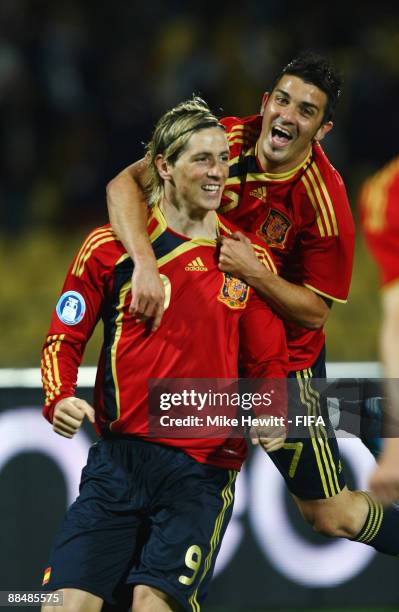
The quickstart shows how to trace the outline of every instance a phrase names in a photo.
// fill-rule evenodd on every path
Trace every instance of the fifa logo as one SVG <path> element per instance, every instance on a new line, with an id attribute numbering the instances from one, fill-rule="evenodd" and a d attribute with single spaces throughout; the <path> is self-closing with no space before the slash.
<path id="1" fill-rule="evenodd" d="M 67 325 L 77 325 L 83 318 L 85 314 L 86 308 L 84 297 L 78 291 L 66 291 L 60 298 L 56 307 L 56 312 L 60 320 Z"/>
<path id="2" fill-rule="evenodd" d="M 78 307 L 79 303 L 78 299 L 70 296 L 66 301 L 62 311 L 62 318 L 66 321 L 70 322 L 74 322 L 77 316 L 78 312 Z"/>

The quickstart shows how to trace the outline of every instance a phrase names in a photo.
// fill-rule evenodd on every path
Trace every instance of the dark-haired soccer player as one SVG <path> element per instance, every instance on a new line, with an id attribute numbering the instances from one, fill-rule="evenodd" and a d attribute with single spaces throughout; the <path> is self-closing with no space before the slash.
<path id="1" fill-rule="evenodd" d="M 359 196 L 362 227 L 369 249 L 379 268 L 382 291 L 381 299 L 383 316 L 380 333 L 380 353 L 388 386 L 389 402 L 384 415 L 386 420 L 390 421 L 385 428 L 386 437 L 379 463 L 371 478 L 370 487 L 382 502 L 389 503 L 399 500 L 399 438 L 398 433 L 399 411 L 399 216 L 399 156 L 397 156 L 365 181 Z"/>
<path id="2" fill-rule="evenodd" d="M 90 450 L 88 462 L 82 473 L 80 495 L 68 512 L 58 535 L 42 582 L 46 591 L 64 590 L 64 609 L 76 612 L 98 612 L 104 600 L 113 603 L 122 585 L 133 584 L 133 610 L 142 612 L 199 611 L 211 579 L 216 557 L 232 511 L 235 477 L 246 455 L 245 439 L 228 437 L 186 438 L 149 437 L 147 384 L 149 378 L 235 378 L 239 357 L 248 378 L 285 378 L 288 368 L 288 355 L 283 324 L 246 283 L 218 270 L 218 239 L 235 229 L 216 215 L 228 171 L 228 146 L 225 130 L 202 100 L 194 99 L 181 104 L 164 115 L 158 123 L 148 149 L 151 174 L 151 194 L 156 201 L 148 223 L 148 233 L 167 294 L 163 325 L 153 334 L 129 312 L 133 262 L 109 225 L 96 229 L 86 238 L 68 273 L 43 350 L 42 371 L 46 398 L 44 414 L 58 434 L 72 438 L 86 416 L 94 423 L 101 438 Z M 75 396 L 77 372 L 86 343 L 100 318 L 104 325 L 104 343 L 99 362 L 95 390 L 94 408 Z M 277 436 L 267 430 L 257 430 L 258 440 L 268 452 L 282 447 L 286 431 Z M 267 268 L 275 270 L 269 250 L 259 245 L 258 252 Z M 285 404 L 273 407 L 274 416 L 284 416 Z"/>
<path id="3" fill-rule="evenodd" d="M 333 301 L 345 302 L 349 290 L 354 244 L 354 226 L 343 181 L 326 156 L 319 143 L 333 127 L 332 121 L 342 83 L 332 65 L 324 58 L 311 53 L 304 53 L 288 64 L 276 78 L 270 91 L 263 98 L 261 114 L 241 119 L 231 117 L 221 120 L 227 129 L 230 148 L 230 174 L 224 191 L 221 211 L 243 229 L 257 233 L 271 249 L 278 263 L 279 276 L 269 274 L 260 268 L 250 244 L 240 233 L 223 240 L 220 257 L 220 269 L 243 279 L 260 293 L 285 320 L 290 360 L 291 375 L 297 382 L 298 403 L 313 416 L 321 413 L 318 392 L 312 388 L 311 379 L 325 377 L 324 325 Z M 364 492 L 349 491 L 345 484 L 336 439 L 330 430 L 310 426 L 307 439 L 292 440 L 271 457 L 285 479 L 288 487 L 306 520 L 321 534 L 358 540 L 392 556 L 399 553 L 399 513 L 392 509 L 385 510 Z M 138 315 L 154 318 L 154 328 L 158 328 L 162 312 L 160 297 L 162 293 L 149 243 L 144 231 L 147 214 L 144 193 L 146 160 L 142 160 L 126 169 L 107 186 L 111 223 L 138 266 L 132 280 L 134 287 L 132 310 Z"/>

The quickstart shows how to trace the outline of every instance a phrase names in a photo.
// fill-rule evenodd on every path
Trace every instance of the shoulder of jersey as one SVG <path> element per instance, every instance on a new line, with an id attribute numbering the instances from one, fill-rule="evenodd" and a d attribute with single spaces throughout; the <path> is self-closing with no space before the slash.
<path id="1" fill-rule="evenodd" d="M 260 132 L 262 121 L 262 117 L 259 115 L 252 115 L 244 118 L 230 117 L 226 117 L 221 120 L 221 122 L 225 127 L 230 148 L 235 145 L 241 148 L 251 147 L 255 144 Z"/>
<path id="2" fill-rule="evenodd" d="M 399 194 L 399 155 L 386 164 L 375 173 L 365 180 L 361 188 L 358 199 L 361 223 L 365 231 L 370 233 L 379 232 L 387 229 L 386 221 L 388 210 L 391 206 L 396 206 Z"/>
<path id="3" fill-rule="evenodd" d="M 376 172 L 368 178 L 365 181 L 362 188 L 362 192 L 367 188 L 374 185 L 379 185 L 383 184 L 385 187 L 398 186 L 399 188 L 399 155 L 392 160 L 383 166 Z"/>
<path id="4" fill-rule="evenodd" d="M 333 206 L 338 203 L 334 198 L 341 195 L 344 201 L 347 199 L 345 186 L 341 176 L 331 163 L 319 143 L 314 143 L 312 156 L 308 165 L 300 176 L 299 185 L 303 184 L 313 204 L 315 200 L 325 199 L 328 206 L 330 205 L 330 198 L 333 198 L 331 205 Z"/>
<path id="5" fill-rule="evenodd" d="M 343 182 L 340 174 L 332 164 L 328 158 L 320 143 L 313 143 L 313 160 L 311 165 L 316 164 L 319 170 L 325 180 L 329 180 L 339 182 L 337 183 L 343 184 Z"/>
<path id="6" fill-rule="evenodd" d="M 352 217 L 344 183 L 341 177 L 329 161 L 320 145 L 316 142 L 313 146 L 313 153 L 307 166 L 300 175 L 295 187 L 295 191 L 301 190 L 300 199 L 308 209 L 314 211 L 317 230 L 321 237 L 337 237 L 344 228 L 346 233 L 354 231 Z"/>
<path id="7" fill-rule="evenodd" d="M 126 252 L 122 244 L 114 232 L 109 224 L 104 226 L 96 228 L 87 236 L 79 250 L 72 267 L 72 274 L 79 277 L 82 276 L 86 266 L 92 258 L 96 258 L 100 255 L 104 264 L 114 265 Z"/>
<path id="8" fill-rule="evenodd" d="M 234 232 L 239 231 L 249 238 L 259 260 L 273 273 L 277 273 L 277 270 L 272 253 L 268 246 L 258 236 L 242 231 L 239 227 L 227 220 L 222 216 L 218 214 L 220 232 L 222 236 L 229 236 Z"/>

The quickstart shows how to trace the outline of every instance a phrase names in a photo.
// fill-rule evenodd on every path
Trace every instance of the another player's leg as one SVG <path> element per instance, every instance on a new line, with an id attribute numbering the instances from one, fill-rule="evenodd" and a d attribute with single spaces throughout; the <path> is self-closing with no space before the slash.
<path id="1" fill-rule="evenodd" d="M 328 412 L 332 423 L 335 430 L 339 429 L 353 433 L 357 433 L 352 429 L 358 425 L 357 422 L 360 418 L 360 429 L 359 436 L 362 442 L 377 460 L 380 455 L 383 445 L 383 419 L 385 398 L 380 396 L 364 394 L 363 389 L 359 389 L 359 399 L 354 400 L 343 397 L 333 398 L 328 398 L 327 402 Z M 357 385 L 363 385 L 363 381 L 358 381 Z"/>
<path id="2" fill-rule="evenodd" d="M 41 608 L 42 612 L 100 612 L 103 604 L 103 600 L 95 595 L 78 589 L 70 588 L 67 588 L 55 591 L 62 598 L 63 604 L 54 606 L 46 605 Z"/>
<path id="3" fill-rule="evenodd" d="M 353 539 L 359 534 L 366 521 L 368 515 L 369 507 L 362 492 L 350 491 L 346 486 L 342 491 L 333 497 L 325 499 L 309 500 L 301 499 L 293 494 L 293 497 L 304 519 L 311 524 L 315 531 L 329 537 L 341 537 Z"/>
<path id="4" fill-rule="evenodd" d="M 136 585 L 134 588 L 133 602 L 132 607 L 132 612 L 182 612 L 183 608 L 167 594 L 153 587 L 150 587 L 146 585 Z"/>
<path id="5" fill-rule="evenodd" d="M 374 501 L 368 493 L 360 491 L 351 491 L 346 488 L 333 498 L 314 500 L 305 500 L 293 496 L 303 516 L 313 527 L 317 532 L 330 537 L 343 537 L 369 545 L 380 552 L 394 556 L 399 556 L 399 512 L 396 506 L 392 506 L 385 508 L 380 504 Z"/>
<path id="6" fill-rule="evenodd" d="M 346 537 L 369 545 L 381 552 L 395 556 L 399 555 L 399 510 L 393 506 L 384 509 L 381 504 L 375 502 L 368 493 L 348 490 L 345 484 L 337 441 L 330 423 L 326 421 L 326 426 L 317 427 L 310 425 L 307 437 L 299 439 L 289 439 L 282 449 L 269 455 L 285 479 L 288 487 L 298 505 L 303 516 L 316 530 L 325 535 L 335 537 Z M 295 380 L 298 386 L 298 410 L 316 416 L 321 415 L 320 396 L 312 384 L 312 376 L 323 377 L 323 355 L 313 368 L 295 373 Z M 290 400 L 293 396 L 291 388 Z"/>

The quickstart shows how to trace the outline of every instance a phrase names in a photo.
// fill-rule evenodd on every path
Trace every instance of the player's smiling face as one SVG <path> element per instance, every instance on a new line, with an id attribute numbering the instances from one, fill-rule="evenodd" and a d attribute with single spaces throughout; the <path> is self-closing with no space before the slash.
<path id="1" fill-rule="evenodd" d="M 315 85 L 304 82 L 301 78 L 291 75 L 284 75 L 279 81 L 269 96 L 264 98 L 262 129 L 258 142 L 258 158 L 265 171 L 276 173 L 286 172 L 294 168 L 304 160 L 314 139 L 321 140 L 332 127 L 332 122 L 323 123 L 323 118 L 327 101 L 327 95 Z"/>
<path id="2" fill-rule="evenodd" d="M 183 205 L 187 210 L 194 211 L 204 211 L 214 210 L 219 207 L 224 186 L 228 176 L 229 170 L 228 164 L 229 152 L 227 140 L 224 130 L 219 127 L 201 129 L 193 133 L 174 165 L 169 167 L 171 182 L 173 189 L 173 197 L 179 205 Z"/>

